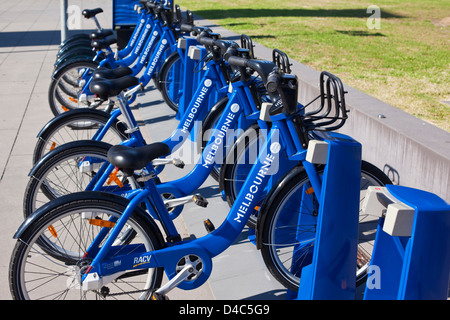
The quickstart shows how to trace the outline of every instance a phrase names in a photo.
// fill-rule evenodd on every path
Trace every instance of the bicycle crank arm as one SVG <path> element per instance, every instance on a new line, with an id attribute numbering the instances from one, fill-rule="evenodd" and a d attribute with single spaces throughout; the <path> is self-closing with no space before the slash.
<path id="1" fill-rule="evenodd" d="M 162 287 L 155 291 L 156 296 L 166 296 L 168 292 L 175 288 L 181 283 L 190 277 L 190 276 L 195 274 L 195 269 L 196 271 L 195 265 L 191 262 L 188 261 L 181 271 L 176 274 L 173 278 Z"/>
<path id="2" fill-rule="evenodd" d="M 156 159 L 152 160 L 152 165 L 154 166 L 172 164 L 179 168 L 184 168 L 185 163 L 181 160 L 176 158 L 162 158 L 160 159 Z"/>
<path id="3" fill-rule="evenodd" d="M 193 195 L 187 196 L 180 198 L 164 200 L 164 203 L 167 209 L 169 209 L 182 205 L 192 202 L 193 202 L 198 205 L 204 207 L 206 207 L 208 203 L 206 199 L 202 196 L 200 194 L 197 194 Z"/>

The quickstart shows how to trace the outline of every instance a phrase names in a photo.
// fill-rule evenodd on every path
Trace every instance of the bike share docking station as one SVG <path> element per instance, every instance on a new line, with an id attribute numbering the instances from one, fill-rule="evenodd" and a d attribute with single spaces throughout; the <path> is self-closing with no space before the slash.
<path id="1" fill-rule="evenodd" d="M 436 195 L 420 190 L 400 186 L 388 185 L 384 187 L 369 187 L 362 206 L 363 213 L 380 217 L 370 264 L 364 296 L 364 300 L 402 300 L 411 299 L 420 300 L 433 299 L 446 300 L 448 296 L 450 265 L 450 205 Z M 354 300 L 356 291 L 356 270 L 358 235 L 361 145 L 349 137 L 330 132 L 323 142 L 310 144 L 307 160 L 315 164 L 326 164 L 323 179 L 315 240 L 310 264 L 302 268 L 300 285 L 297 296 L 292 292 L 288 292 L 288 296 L 301 300 Z M 295 248 L 293 256 L 293 262 L 297 257 Z M 299 225 L 309 223 L 300 220 Z M 308 197 L 305 191 L 302 197 Z M 298 239 L 301 244 L 303 239 Z"/>
<path id="2" fill-rule="evenodd" d="M 389 185 L 384 188 L 376 187 L 370 187 L 363 205 L 363 211 L 369 214 L 382 211 L 382 217 L 380 218 L 364 298 L 368 300 L 383 299 L 396 300 L 446 300 L 448 296 L 450 264 L 450 205 L 436 195 L 425 191 L 399 186 Z"/>
<path id="3" fill-rule="evenodd" d="M 350 137 L 335 133 L 328 132 L 322 141 L 311 140 L 308 148 L 307 161 L 316 164 L 326 164 L 322 179 L 322 189 L 318 200 L 320 201 L 314 244 L 309 252 L 311 264 L 302 267 L 301 278 L 297 299 L 301 300 L 322 299 L 354 299 L 356 287 L 356 263 L 357 253 L 359 190 L 361 173 L 361 145 Z M 297 239 L 298 243 L 293 254 L 293 261 L 301 260 L 295 255 L 302 251 L 302 247 L 311 243 L 311 239 Z M 312 205 L 313 198 L 305 189 L 302 193 L 302 202 L 304 206 Z M 315 218 L 300 214 L 299 226 L 313 223 L 304 220 Z M 294 262 L 292 268 L 299 268 Z"/>

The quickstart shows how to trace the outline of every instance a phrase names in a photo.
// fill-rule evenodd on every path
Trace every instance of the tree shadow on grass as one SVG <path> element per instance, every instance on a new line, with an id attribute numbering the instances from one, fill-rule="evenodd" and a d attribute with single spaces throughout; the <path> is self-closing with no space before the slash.
<path id="1" fill-rule="evenodd" d="M 342 9 L 263 9 L 236 8 L 231 9 L 219 10 L 196 10 L 194 14 L 206 18 L 218 19 L 231 18 L 243 18 L 266 17 L 330 17 L 353 18 L 366 18 L 371 15 L 366 12 L 366 8 Z M 403 16 L 383 10 L 381 10 L 381 18 L 405 18 Z"/>
<path id="2" fill-rule="evenodd" d="M 352 36 L 356 36 L 375 37 L 385 37 L 387 36 L 379 32 L 372 32 L 356 30 L 344 31 L 346 30 L 336 30 L 336 32 Z"/>

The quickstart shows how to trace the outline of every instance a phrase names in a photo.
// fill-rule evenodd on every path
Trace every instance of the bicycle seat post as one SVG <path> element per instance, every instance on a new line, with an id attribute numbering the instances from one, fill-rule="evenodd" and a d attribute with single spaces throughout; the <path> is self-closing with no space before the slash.
<path id="1" fill-rule="evenodd" d="M 129 129 L 126 130 L 126 133 L 131 133 L 135 132 L 139 129 L 137 124 L 135 120 L 134 122 L 134 117 L 131 115 L 130 108 L 127 108 L 127 100 L 122 92 L 118 96 L 112 97 L 109 99 L 115 102 L 118 102 L 119 108 L 120 109 L 122 114 L 125 118 L 126 123 Z"/>
<path id="2" fill-rule="evenodd" d="M 98 31 L 100 32 L 104 31 L 103 30 L 100 24 L 99 23 L 97 18 L 96 17 L 95 15 L 93 18 L 93 19 L 96 25 Z"/>

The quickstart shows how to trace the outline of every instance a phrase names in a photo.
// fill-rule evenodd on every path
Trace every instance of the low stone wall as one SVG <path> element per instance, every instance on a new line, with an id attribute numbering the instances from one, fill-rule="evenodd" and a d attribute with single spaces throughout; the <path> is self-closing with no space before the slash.
<path id="1" fill-rule="evenodd" d="M 450 203 L 450 133 L 353 88 L 345 84 L 345 79 L 341 79 L 348 94 L 346 96 L 346 103 L 349 110 L 349 118 L 340 132 L 351 136 L 362 144 L 363 159 L 372 163 L 384 171 L 392 180 L 396 184 L 425 190 L 436 194 Z M 300 81 L 299 99 L 300 103 L 307 103 L 318 95 L 319 72 L 291 59 L 292 67 L 292 73 L 297 75 Z M 207 25 L 227 39 L 239 40 L 240 36 L 207 20 L 196 16 L 196 25 Z M 272 59 L 272 48 L 267 48 L 254 42 L 255 46 L 255 55 L 259 58 Z"/>

